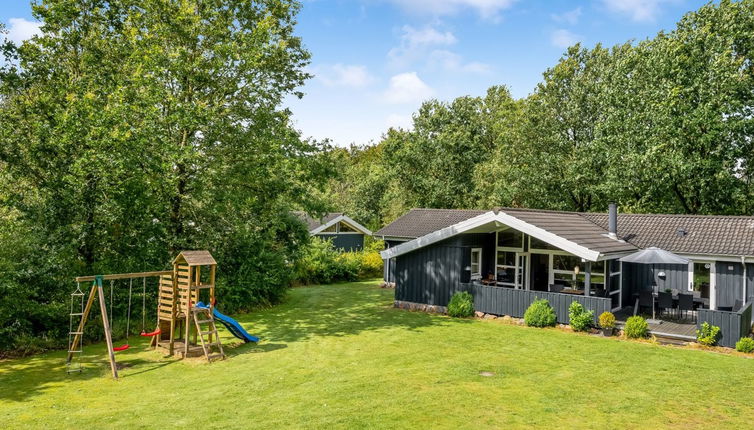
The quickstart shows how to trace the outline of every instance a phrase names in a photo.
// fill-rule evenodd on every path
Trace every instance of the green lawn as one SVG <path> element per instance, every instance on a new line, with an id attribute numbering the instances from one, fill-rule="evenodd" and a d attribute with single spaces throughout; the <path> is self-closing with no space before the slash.
<path id="1" fill-rule="evenodd" d="M 106 428 L 110 427 L 145 428 L 199 426 L 206 428 L 493 428 L 538 426 L 552 428 L 651 428 L 662 427 L 751 428 L 754 417 L 754 360 L 702 351 L 661 346 L 508 325 L 495 321 L 461 320 L 391 308 L 393 291 L 378 288 L 376 281 L 293 289 L 286 304 L 239 318 L 241 323 L 264 340 L 258 345 L 238 345 L 225 335 L 230 359 L 210 364 L 197 360 L 179 361 L 165 358 L 141 344 L 117 355 L 126 366 L 119 381 L 110 380 L 101 345 L 85 348 L 87 364 L 84 374 L 65 376 L 63 352 L 50 353 L 26 359 L 0 362 L 0 418 L 3 428 Z M 480 371 L 495 372 L 493 377 L 480 376 Z"/>

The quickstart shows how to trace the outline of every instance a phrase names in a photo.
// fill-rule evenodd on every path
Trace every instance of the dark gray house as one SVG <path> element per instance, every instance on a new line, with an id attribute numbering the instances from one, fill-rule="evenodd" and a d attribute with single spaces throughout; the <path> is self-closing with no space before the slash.
<path id="1" fill-rule="evenodd" d="M 610 213 L 587 213 L 503 208 L 490 211 L 472 210 L 413 209 L 374 234 L 387 242 L 382 256 L 385 261 L 385 280 L 396 284 L 395 300 L 401 302 L 445 306 L 455 291 L 469 289 L 498 303 L 475 303 L 482 311 L 517 316 L 534 296 L 558 298 L 565 293 L 568 304 L 575 299 L 598 313 L 605 310 L 619 311 L 638 306 L 640 291 L 672 291 L 674 295 L 690 293 L 709 311 L 734 312 L 747 308 L 750 315 L 754 292 L 754 217 L 635 214 L 619 214 L 612 204 Z M 653 245 L 691 260 L 688 265 L 646 266 L 620 262 L 619 258 Z M 502 302 L 517 300 L 517 306 Z"/>
<path id="2" fill-rule="evenodd" d="M 294 212 L 294 214 L 306 224 L 310 234 L 323 239 L 332 240 L 334 247 L 344 251 L 357 251 L 363 249 L 365 235 L 372 235 L 371 231 L 346 215 L 342 213 L 329 213 L 320 219 L 316 219 L 303 212 Z"/>

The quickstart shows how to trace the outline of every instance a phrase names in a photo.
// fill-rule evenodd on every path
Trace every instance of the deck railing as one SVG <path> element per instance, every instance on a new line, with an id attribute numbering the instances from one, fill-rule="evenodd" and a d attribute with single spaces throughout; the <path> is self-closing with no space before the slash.
<path id="1" fill-rule="evenodd" d="M 474 307 L 476 311 L 498 315 L 507 315 L 512 317 L 521 318 L 534 300 L 539 299 L 546 299 L 554 309 L 559 323 L 569 324 L 569 306 L 575 301 L 583 305 L 585 309 L 594 311 L 595 324 L 601 313 L 611 309 L 611 300 L 607 298 L 582 296 L 570 294 L 525 290 L 493 286 L 488 286 L 475 283 L 463 284 L 463 289 L 470 292 L 474 297 Z"/>
<path id="2" fill-rule="evenodd" d="M 746 336 L 751 332 L 752 310 L 752 303 L 750 302 L 737 312 L 703 309 L 698 309 L 697 325 L 697 329 L 701 328 L 702 323 L 707 322 L 711 325 L 720 327 L 721 331 L 722 337 L 718 342 L 719 346 L 734 347 L 736 342 L 742 337 Z"/>

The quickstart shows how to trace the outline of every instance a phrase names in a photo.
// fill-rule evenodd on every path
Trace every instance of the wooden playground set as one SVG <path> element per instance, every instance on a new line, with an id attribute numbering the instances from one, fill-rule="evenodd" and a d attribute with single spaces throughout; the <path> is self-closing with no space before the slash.
<path id="1" fill-rule="evenodd" d="M 226 358 L 215 323 L 219 320 L 233 335 L 246 342 L 259 342 L 258 338 L 249 334 L 233 319 L 224 315 L 215 309 L 215 280 L 217 263 L 208 251 L 194 251 L 182 251 L 173 261 L 173 270 L 148 272 L 86 276 L 76 277 L 77 287 L 72 294 L 71 302 L 67 372 L 78 372 L 82 370 L 80 357 L 83 353 L 82 339 L 87 321 L 96 297 L 98 299 L 111 370 L 114 378 L 118 378 L 118 368 L 115 357 L 116 352 L 129 349 L 128 338 L 130 331 L 131 312 L 134 280 L 142 279 L 142 327 L 140 336 L 151 337 L 150 347 L 164 349 L 170 356 L 193 357 L 203 355 L 209 362 Z M 128 311 L 125 344 L 114 346 L 112 332 L 113 293 L 116 280 L 128 280 Z M 148 278 L 157 278 L 158 291 L 157 302 L 157 322 L 154 330 L 146 332 L 146 287 Z M 110 281 L 110 310 L 109 314 L 103 281 Z M 84 282 L 93 282 L 86 300 L 80 285 Z"/>

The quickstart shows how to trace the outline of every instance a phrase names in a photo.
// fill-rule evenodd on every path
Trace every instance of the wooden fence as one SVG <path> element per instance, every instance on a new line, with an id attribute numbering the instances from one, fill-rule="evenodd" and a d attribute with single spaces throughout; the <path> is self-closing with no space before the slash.
<path id="1" fill-rule="evenodd" d="M 581 303 L 586 309 L 594 312 L 595 324 L 600 314 L 611 309 L 611 300 L 607 298 L 581 296 L 569 294 L 523 290 L 503 287 L 487 286 L 474 283 L 462 285 L 462 289 L 470 292 L 474 297 L 474 307 L 476 311 L 498 315 L 506 315 L 519 318 L 523 317 L 525 312 L 535 299 L 546 299 L 554 309 L 559 323 L 569 324 L 569 307 L 573 301 Z"/>
<path id="2" fill-rule="evenodd" d="M 752 303 L 750 302 L 737 312 L 702 309 L 698 309 L 697 329 L 701 328 L 702 322 L 707 322 L 711 325 L 720 327 L 722 336 L 718 343 L 719 345 L 729 347 L 734 347 L 736 342 L 742 337 L 746 336 L 751 332 L 752 310 Z"/>

